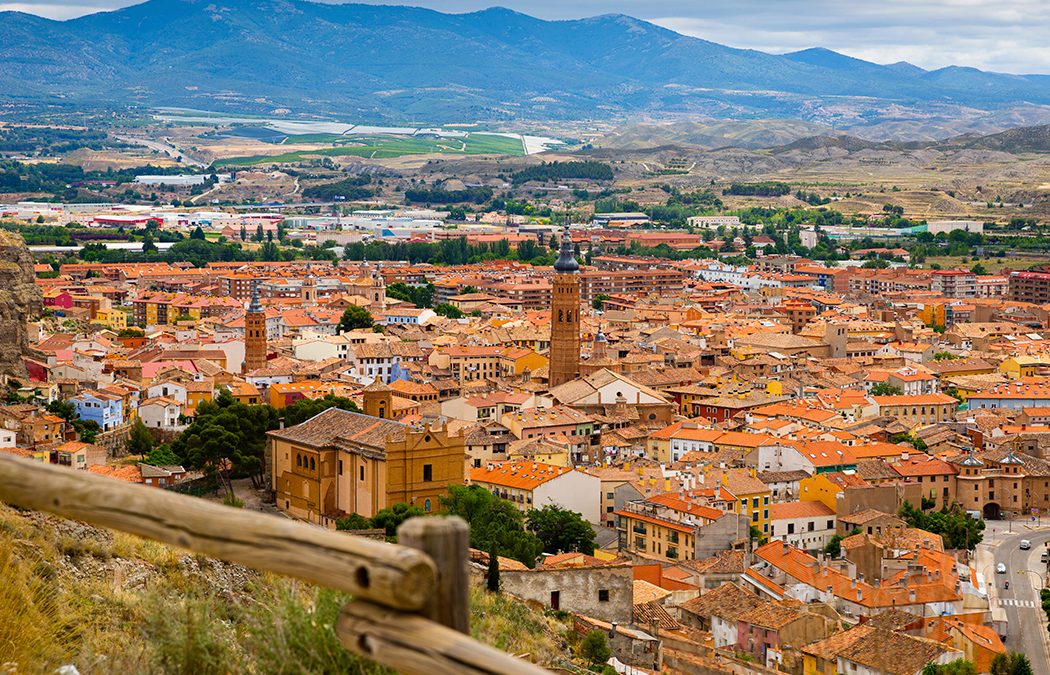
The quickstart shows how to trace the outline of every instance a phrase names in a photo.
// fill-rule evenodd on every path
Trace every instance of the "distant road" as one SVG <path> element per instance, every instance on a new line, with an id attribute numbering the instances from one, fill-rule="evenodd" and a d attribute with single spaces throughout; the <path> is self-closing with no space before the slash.
<path id="1" fill-rule="evenodd" d="M 129 143 L 141 145 L 151 149 L 165 154 L 174 159 L 178 159 L 183 164 L 199 168 L 207 168 L 209 164 L 193 158 L 188 155 L 169 142 L 160 142 L 134 137 L 117 136 L 118 139 Z"/>
<path id="2" fill-rule="evenodd" d="M 1028 655 L 1032 665 L 1034 675 L 1050 675 L 1050 662 L 1046 645 L 1047 617 L 1041 607 L 1039 591 L 1042 587 L 1041 571 L 1047 567 L 1039 561 L 1039 557 L 1050 537 L 1050 530 L 1027 530 L 1022 522 L 1014 521 L 1014 533 L 998 532 L 999 541 L 991 544 L 994 548 L 994 562 L 1006 565 L 1007 573 L 1003 575 L 990 571 L 990 580 L 997 588 L 996 604 L 1004 609 L 1008 618 L 1008 635 L 1005 644 L 1008 650 L 1022 652 Z M 1032 546 L 1031 550 L 1020 550 L 1021 539 L 1030 539 Z M 1006 580 L 1010 580 L 1012 586 L 1008 590 L 1003 587 Z M 1001 527 L 1003 523 L 996 521 L 996 526 Z"/>

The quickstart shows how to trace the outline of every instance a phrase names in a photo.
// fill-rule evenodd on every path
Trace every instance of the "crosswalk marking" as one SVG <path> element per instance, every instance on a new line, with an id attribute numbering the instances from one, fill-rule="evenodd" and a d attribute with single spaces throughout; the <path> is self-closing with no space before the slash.
<path id="1" fill-rule="evenodd" d="M 1005 599 L 1000 599 L 999 603 L 1001 606 L 1012 607 L 1021 607 L 1032 608 L 1036 606 L 1036 602 L 1029 600 Z"/>

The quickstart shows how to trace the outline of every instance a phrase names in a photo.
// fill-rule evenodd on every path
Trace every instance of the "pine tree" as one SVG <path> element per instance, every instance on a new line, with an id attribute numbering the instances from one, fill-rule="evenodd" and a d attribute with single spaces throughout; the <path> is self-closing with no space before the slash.
<path id="1" fill-rule="evenodd" d="M 489 562 L 487 576 L 487 590 L 494 593 L 498 593 L 500 586 L 500 573 L 498 557 L 498 546 L 494 543 L 490 546 L 489 557 Z"/>

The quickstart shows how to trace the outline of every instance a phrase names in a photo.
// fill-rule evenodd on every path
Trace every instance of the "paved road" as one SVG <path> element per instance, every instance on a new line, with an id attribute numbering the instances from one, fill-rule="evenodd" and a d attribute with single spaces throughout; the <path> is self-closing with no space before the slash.
<path id="1" fill-rule="evenodd" d="M 1050 530 L 1027 530 L 1014 523 L 1014 533 L 997 532 L 992 541 L 995 564 L 1002 563 L 1007 567 L 1007 574 L 996 574 L 994 569 L 987 571 L 988 577 L 996 586 L 998 599 L 992 602 L 1005 610 L 1008 621 L 1008 633 L 1005 645 L 1009 650 L 1023 652 L 1030 657 L 1035 675 L 1050 675 L 1050 654 L 1047 650 L 1047 615 L 1042 611 L 1039 590 L 1043 587 L 1042 576 L 1047 566 L 1039 561 L 1046 542 L 1050 540 Z M 1028 539 L 1032 544 L 1031 550 L 1021 550 L 1019 544 L 1022 539 Z M 1010 589 L 1004 589 L 1007 578 L 1010 582 Z"/>
<path id="2" fill-rule="evenodd" d="M 181 150 L 166 140 L 163 142 L 150 140 L 137 137 L 128 137 L 118 136 L 119 140 L 144 146 L 148 148 L 165 154 L 175 159 L 179 159 L 183 164 L 200 168 L 207 168 L 208 164 L 187 155 Z"/>

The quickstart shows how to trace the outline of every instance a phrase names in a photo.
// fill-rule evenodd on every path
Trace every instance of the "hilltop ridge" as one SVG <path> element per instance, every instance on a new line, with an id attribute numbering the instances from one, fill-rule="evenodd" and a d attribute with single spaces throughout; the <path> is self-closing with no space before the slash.
<path id="1" fill-rule="evenodd" d="M 141 4 L 60 22 L 17 12 L 0 12 L 0 25 L 8 39 L 0 46 L 0 58 L 10 66 L 0 77 L 5 99 L 127 103 L 263 112 L 279 107 L 317 114 L 353 113 L 369 119 L 423 116 L 431 120 L 606 117 L 642 111 L 696 112 L 743 119 L 757 115 L 827 117 L 820 103 L 832 96 L 842 105 L 871 109 L 888 100 L 904 106 L 963 105 L 990 108 L 1024 102 L 1050 106 L 1050 77 L 994 74 L 957 66 L 927 72 L 909 64 L 879 65 L 820 48 L 780 55 L 730 47 L 688 36 L 620 13 L 575 20 L 547 21 L 499 7 L 461 15 L 413 7 L 349 4 L 323 4 L 294 0 L 149 0 Z"/>

